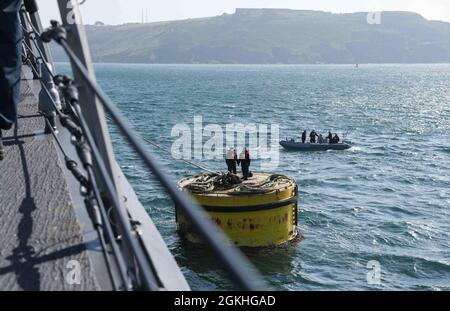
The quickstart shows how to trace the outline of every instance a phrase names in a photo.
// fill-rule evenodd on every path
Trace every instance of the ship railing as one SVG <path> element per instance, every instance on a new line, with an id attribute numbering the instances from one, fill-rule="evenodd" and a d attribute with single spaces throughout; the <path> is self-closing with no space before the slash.
<path id="1" fill-rule="evenodd" d="M 191 199 L 186 193 L 179 191 L 173 177 L 158 165 L 158 161 L 148 148 L 145 143 L 135 132 L 109 97 L 97 83 L 90 56 L 88 44 L 77 0 L 57 0 L 63 24 L 52 21 L 51 27 L 43 31 L 36 2 L 32 0 L 24 0 L 24 6 L 21 12 L 21 17 L 25 34 L 24 47 L 29 57 L 29 63 L 35 78 L 40 80 L 43 92 L 47 95 L 61 123 L 71 134 L 83 168 L 79 168 L 76 162 L 66 155 L 48 117 L 46 122 L 65 157 L 66 165 L 82 186 L 85 202 L 94 225 L 98 232 L 107 265 L 112 265 L 108 258 L 108 253 L 112 251 L 119 278 L 108 268 L 115 290 L 161 290 L 160 283 L 145 242 L 146 237 L 141 234 L 138 221 L 130 219 L 130 210 L 134 208 L 126 204 L 119 180 L 121 174 L 115 160 L 105 117 L 105 111 L 124 138 L 139 156 L 147 168 L 163 187 L 173 202 L 191 223 L 198 234 L 214 253 L 237 286 L 244 290 L 262 290 L 266 288 L 260 276 L 244 256 L 225 236 L 217 225 L 207 217 L 204 210 Z M 74 80 L 66 76 L 56 75 L 48 43 L 53 41 L 60 45 L 71 62 Z M 65 108 L 59 106 L 47 82 L 42 79 L 49 74 L 55 83 Z M 67 16 L 71 16 L 72 20 L 68 21 Z M 108 213 L 112 210 L 112 218 Z"/>

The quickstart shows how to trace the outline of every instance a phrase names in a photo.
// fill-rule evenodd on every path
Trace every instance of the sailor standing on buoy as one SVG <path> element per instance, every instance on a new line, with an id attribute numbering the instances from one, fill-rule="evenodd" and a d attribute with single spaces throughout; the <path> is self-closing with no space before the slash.
<path id="1" fill-rule="evenodd" d="M 241 153 L 238 161 L 238 165 L 241 164 L 242 171 L 243 175 L 243 180 L 247 180 L 250 174 L 249 168 L 251 163 L 250 154 L 246 147 Z"/>
<path id="2" fill-rule="evenodd" d="M 227 152 L 226 158 L 226 162 L 228 169 L 229 172 L 235 174 L 237 173 L 237 168 L 236 164 L 238 160 L 237 158 L 237 154 L 234 148 L 232 146 Z"/>

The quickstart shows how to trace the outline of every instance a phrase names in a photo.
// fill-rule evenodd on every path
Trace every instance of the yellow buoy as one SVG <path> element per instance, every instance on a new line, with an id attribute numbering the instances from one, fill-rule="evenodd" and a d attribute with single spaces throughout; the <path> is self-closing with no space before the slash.
<path id="1" fill-rule="evenodd" d="M 208 214 L 237 246 L 250 247 L 258 247 L 277 246 L 292 240 L 297 237 L 297 211 L 298 189 L 294 180 L 280 174 L 256 173 L 249 180 L 243 181 L 235 175 L 229 174 L 217 174 L 207 173 L 201 175 L 185 178 L 178 183 L 179 188 L 184 191 L 188 191 L 199 204 L 204 207 Z M 201 242 L 182 213 L 177 208 L 177 224 L 179 232 L 188 240 L 195 243 Z"/>

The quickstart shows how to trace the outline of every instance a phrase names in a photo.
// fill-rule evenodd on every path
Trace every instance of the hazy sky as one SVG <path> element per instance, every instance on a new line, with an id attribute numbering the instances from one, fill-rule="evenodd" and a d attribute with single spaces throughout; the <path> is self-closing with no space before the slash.
<path id="1" fill-rule="evenodd" d="M 148 21 L 158 21 L 202 17 L 219 15 L 223 13 L 233 13 L 236 8 L 277 8 L 308 9 L 329 11 L 338 13 L 345 12 L 395 10 L 411 11 L 419 13 L 428 19 L 450 21 L 450 0 L 313 0 L 193 0 L 87 0 L 82 6 L 82 14 L 84 23 L 91 24 L 98 20 L 108 24 L 120 24 L 130 22 L 140 22 L 142 9 L 147 10 Z M 47 26 L 49 19 L 60 18 L 57 9 L 56 0 L 38 0 L 44 25 Z"/>

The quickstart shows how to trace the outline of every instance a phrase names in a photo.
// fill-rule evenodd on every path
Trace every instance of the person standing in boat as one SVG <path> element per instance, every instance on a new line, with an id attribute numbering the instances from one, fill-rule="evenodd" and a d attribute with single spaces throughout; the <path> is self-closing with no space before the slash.
<path id="1" fill-rule="evenodd" d="M 240 154 L 238 162 L 238 166 L 240 163 L 243 175 L 243 180 L 247 180 L 248 179 L 250 170 L 249 171 L 251 161 L 250 154 L 246 147 Z"/>
<path id="2" fill-rule="evenodd" d="M 307 132 L 305 129 L 302 134 L 302 144 L 305 144 L 307 136 Z"/>
<path id="3" fill-rule="evenodd" d="M 327 137 L 329 145 L 330 144 L 334 143 L 333 142 L 333 136 L 331 131 L 330 129 Z"/>
<path id="4" fill-rule="evenodd" d="M 237 154 L 234 148 L 232 146 L 228 151 L 226 157 L 226 161 L 227 167 L 229 172 L 235 174 L 237 173 L 237 163 L 238 159 L 237 158 Z"/>
<path id="5" fill-rule="evenodd" d="M 316 137 L 318 137 L 318 135 L 316 131 L 314 130 L 312 130 L 310 134 L 310 143 L 312 143 L 312 144 L 316 143 Z"/>

